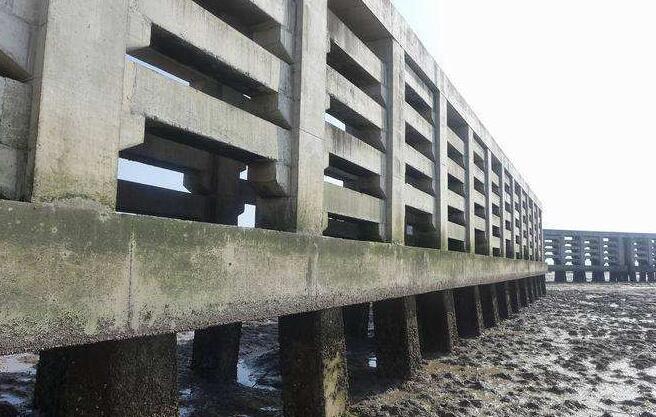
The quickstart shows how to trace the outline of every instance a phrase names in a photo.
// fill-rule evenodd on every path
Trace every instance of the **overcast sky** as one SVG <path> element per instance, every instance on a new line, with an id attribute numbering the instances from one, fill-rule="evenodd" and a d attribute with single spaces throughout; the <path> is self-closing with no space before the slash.
<path id="1" fill-rule="evenodd" d="M 656 232 L 656 199 L 654 193 L 656 159 L 656 0 L 394 0 L 397 7 L 410 23 L 457 87 L 543 202 L 545 227 L 619 231 Z"/>

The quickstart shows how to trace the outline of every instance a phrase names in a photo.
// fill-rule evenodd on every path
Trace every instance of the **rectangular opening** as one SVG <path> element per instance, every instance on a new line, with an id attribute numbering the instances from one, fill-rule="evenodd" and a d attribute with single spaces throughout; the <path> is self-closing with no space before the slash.
<path id="1" fill-rule="evenodd" d="M 461 196 L 464 197 L 465 195 L 464 183 L 455 177 L 449 174 L 448 177 L 448 189 Z"/>
<path id="2" fill-rule="evenodd" d="M 465 244 L 462 240 L 453 239 L 449 238 L 451 239 L 448 239 L 448 250 L 450 251 L 461 252 L 465 252 Z"/>
<path id="3" fill-rule="evenodd" d="M 406 206 L 405 213 L 405 219 L 406 223 L 405 228 L 405 242 L 406 246 L 430 248 L 438 248 L 439 244 L 437 232 L 432 222 L 433 215 L 431 215 Z"/>
<path id="4" fill-rule="evenodd" d="M 484 196 L 486 195 L 485 184 L 477 178 L 474 178 L 474 189 Z"/>
<path id="5" fill-rule="evenodd" d="M 421 191 L 434 196 L 433 184 L 432 183 L 432 178 L 425 175 L 411 166 L 406 164 L 405 176 L 405 180 L 406 184 L 408 184 Z"/>
<path id="6" fill-rule="evenodd" d="M 448 220 L 453 223 L 463 226 L 466 224 L 464 212 L 458 209 L 451 206 L 448 206 Z"/>
<path id="7" fill-rule="evenodd" d="M 488 242 L 485 231 L 477 229 L 475 229 L 475 253 L 479 255 L 489 255 L 489 249 Z"/>
<path id="8" fill-rule="evenodd" d="M 382 188 L 380 176 L 373 173 L 349 161 L 332 154 L 329 154 L 329 165 L 324 171 L 325 177 L 331 179 L 330 182 L 355 191 L 373 196 L 377 198 L 384 198 L 384 192 Z"/>
<path id="9" fill-rule="evenodd" d="M 371 241 L 381 241 L 379 226 L 379 224 L 360 220 L 337 215 L 329 212 L 328 217 L 328 226 L 324 231 L 323 235 L 326 236 L 350 240 Z"/>
<path id="10" fill-rule="evenodd" d="M 448 144 L 447 150 L 447 154 L 449 158 L 457 164 L 464 169 L 465 168 L 464 155 L 457 149 L 452 145 Z"/>
<path id="11" fill-rule="evenodd" d="M 487 218 L 486 208 L 476 203 L 474 205 L 474 214 L 480 218 L 485 219 Z"/>
<path id="12" fill-rule="evenodd" d="M 116 211 L 138 214 L 230 225 L 241 225 L 245 227 L 253 227 L 255 223 L 255 190 L 246 179 L 247 165 L 243 162 L 193 146 L 166 139 L 153 133 L 147 128 L 143 143 L 121 151 L 119 156 Z"/>
<path id="13" fill-rule="evenodd" d="M 250 113 L 286 129 L 290 128 L 285 109 L 278 108 L 280 100 L 276 98 L 280 93 L 251 78 L 246 74 L 228 65 L 201 49 L 158 26 L 152 24 L 151 31 L 151 41 L 149 47 L 131 51 L 128 55 L 136 59 L 138 63 L 145 63 L 150 68 L 168 77 L 184 83 L 195 89 Z"/>

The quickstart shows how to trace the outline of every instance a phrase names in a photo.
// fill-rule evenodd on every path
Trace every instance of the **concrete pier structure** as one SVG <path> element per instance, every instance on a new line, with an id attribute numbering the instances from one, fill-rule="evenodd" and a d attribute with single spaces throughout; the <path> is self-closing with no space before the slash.
<path id="1" fill-rule="evenodd" d="M 41 351 L 35 406 L 47 416 L 159 417 L 178 414 L 175 381 L 176 332 L 195 330 L 193 367 L 202 376 L 225 382 L 234 381 L 241 321 L 278 317 L 285 416 L 342 416 L 348 405 L 348 371 L 345 356 L 345 331 L 359 333 L 346 306 L 373 305 L 379 374 L 395 378 L 409 378 L 420 364 L 421 351 L 449 351 L 457 341 L 457 334 L 473 337 L 528 302 L 526 278 L 544 275 L 541 203 L 484 126 L 388 0 L 68 0 L 0 2 L 0 293 L 4 296 L 0 324 L 0 354 Z M 119 177 L 118 164 L 131 162 L 171 171 L 181 178 L 179 187 L 164 188 Z M 246 205 L 254 208 L 254 229 L 236 227 Z"/>
<path id="2" fill-rule="evenodd" d="M 589 231 L 559 230 L 545 230 L 544 235 L 545 260 L 549 265 L 549 271 L 553 273 L 555 282 L 565 282 L 569 280 L 576 282 L 646 282 L 656 280 L 656 234 Z"/>

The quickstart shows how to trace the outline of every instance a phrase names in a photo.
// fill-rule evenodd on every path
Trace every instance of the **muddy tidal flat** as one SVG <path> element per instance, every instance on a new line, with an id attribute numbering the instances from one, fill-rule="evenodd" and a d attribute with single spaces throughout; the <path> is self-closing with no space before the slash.
<path id="1" fill-rule="evenodd" d="M 371 342 L 349 343 L 349 366 L 352 402 L 351 413 L 353 417 L 424 416 L 621 416 L 656 417 L 656 284 L 549 284 L 547 296 L 477 339 L 463 340 L 452 354 L 425 359 L 421 371 L 412 381 L 403 382 L 377 379 L 375 371 L 375 358 Z M 239 383 L 229 387 L 207 384 L 195 379 L 188 370 L 193 334 L 179 334 L 181 417 L 282 417 L 280 394 L 281 383 L 278 368 L 277 327 L 275 321 L 244 324 L 239 371 Z M 38 355 L 26 354 L 0 358 L 0 416 L 37 416 L 29 409 Z"/>

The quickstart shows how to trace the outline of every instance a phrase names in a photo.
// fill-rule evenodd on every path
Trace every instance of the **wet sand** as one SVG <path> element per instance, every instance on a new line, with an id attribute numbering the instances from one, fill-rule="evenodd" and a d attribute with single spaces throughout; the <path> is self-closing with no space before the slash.
<path id="1" fill-rule="evenodd" d="M 548 295 L 515 317 L 484 333 L 483 337 L 463 341 L 451 355 L 424 359 L 422 370 L 410 382 L 382 381 L 376 377 L 372 345 L 366 342 L 350 343 L 349 361 L 353 416 L 365 417 L 402 416 L 624 416 L 656 417 L 656 284 L 550 284 Z M 188 370 L 193 334 L 179 334 L 181 417 L 239 416 L 262 417 L 281 417 L 280 380 L 278 365 L 277 327 L 275 321 L 250 323 L 244 325 L 239 370 L 239 384 L 229 387 L 207 384 L 195 379 Z M 0 359 L 0 417 L 9 416 L 14 408 L 23 416 L 34 416 L 29 407 L 37 355 L 18 355 Z"/>

